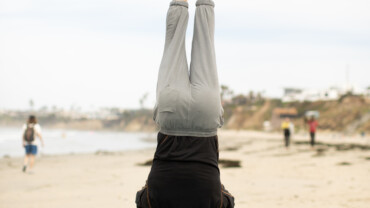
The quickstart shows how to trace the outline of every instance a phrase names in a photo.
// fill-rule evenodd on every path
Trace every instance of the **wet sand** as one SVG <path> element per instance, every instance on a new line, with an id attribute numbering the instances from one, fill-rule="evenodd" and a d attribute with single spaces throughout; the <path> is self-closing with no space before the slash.
<path id="1" fill-rule="evenodd" d="M 237 208 L 258 208 L 291 207 L 310 208 L 314 207 L 337 208 L 368 208 L 370 203 L 370 150 L 366 148 L 370 145 L 369 139 L 354 138 L 356 139 L 334 138 L 331 134 L 317 138 L 321 143 L 314 151 L 307 145 L 306 136 L 297 136 L 293 141 L 292 147 L 288 150 L 283 147 L 283 140 L 279 134 L 271 134 L 252 132 L 223 131 L 219 133 L 220 145 L 220 159 L 240 161 L 240 167 L 227 168 L 221 165 L 221 177 L 222 181 L 230 192 L 235 195 Z M 0 158 L 0 207 L 9 208 L 73 208 L 87 207 L 91 208 L 112 207 L 135 208 L 134 200 L 136 191 L 142 187 L 151 167 L 138 165 L 151 159 L 154 152 L 153 148 L 147 150 L 116 153 L 104 152 L 97 154 L 46 156 L 39 157 L 33 174 L 26 174 L 21 172 L 22 164 L 22 158 Z"/>

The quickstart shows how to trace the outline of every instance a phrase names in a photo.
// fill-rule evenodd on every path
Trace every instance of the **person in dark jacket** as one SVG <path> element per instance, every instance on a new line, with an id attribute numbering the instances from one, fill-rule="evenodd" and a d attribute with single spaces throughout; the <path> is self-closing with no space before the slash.
<path id="1" fill-rule="evenodd" d="M 167 14 L 165 47 L 161 65 L 159 71 L 157 89 L 157 99 L 153 118 L 160 128 L 157 139 L 157 146 L 151 170 L 146 184 L 136 195 L 137 208 L 234 208 L 234 198 L 224 187 L 220 181 L 220 171 L 218 165 L 219 153 L 217 130 L 223 123 L 222 110 L 216 63 L 214 41 L 214 29 L 215 25 L 214 10 L 214 2 L 210 0 L 197 0 L 191 61 L 189 75 L 185 49 L 185 37 L 188 19 L 188 4 L 186 0 L 178 1 L 173 0 L 170 4 L 169 10 Z"/>

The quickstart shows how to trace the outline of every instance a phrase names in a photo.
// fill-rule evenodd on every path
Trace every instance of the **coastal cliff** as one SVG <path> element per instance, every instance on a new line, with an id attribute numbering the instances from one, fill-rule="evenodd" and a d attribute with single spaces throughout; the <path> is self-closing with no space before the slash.
<path id="1" fill-rule="evenodd" d="M 263 123 L 272 120 L 275 109 L 292 109 L 297 113 L 292 117 L 292 121 L 295 125 L 297 131 L 301 131 L 306 129 L 304 118 L 305 112 L 314 110 L 320 112 L 319 123 L 319 130 L 324 131 L 331 131 L 349 133 L 370 132 L 370 99 L 359 96 L 345 96 L 338 100 L 332 101 L 300 102 L 283 103 L 280 99 L 251 99 L 247 97 L 236 96 L 232 101 L 224 103 L 224 114 L 225 122 L 224 129 L 243 130 L 264 130 Z M 139 110 L 127 110 L 115 113 L 115 117 L 97 118 L 73 118 L 66 116 L 60 116 L 54 113 L 44 113 L 36 114 L 42 127 L 53 128 L 88 130 L 104 130 L 127 131 L 154 131 L 158 129 L 152 118 L 153 114 L 152 110 L 148 109 L 141 109 Z M 9 115 L 5 114 L 0 115 L 0 126 L 21 126 L 24 122 L 29 114 L 29 112 L 21 112 L 23 113 Z M 280 130 L 278 127 L 270 130 Z"/>

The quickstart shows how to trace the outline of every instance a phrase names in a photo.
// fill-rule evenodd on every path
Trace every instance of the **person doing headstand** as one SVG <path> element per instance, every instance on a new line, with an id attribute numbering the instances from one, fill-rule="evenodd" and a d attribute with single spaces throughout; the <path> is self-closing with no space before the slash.
<path id="1" fill-rule="evenodd" d="M 214 2 L 210 0 L 197 0 L 190 69 L 190 73 L 188 67 L 185 48 L 185 38 L 188 19 L 188 4 L 186 0 L 170 2 L 170 7 L 167 14 L 165 48 L 159 71 L 156 96 L 157 100 L 154 110 L 154 119 L 160 129 L 157 138 L 158 142 L 151 169 L 146 185 L 137 193 L 136 202 L 138 208 L 234 208 L 234 198 L 224 187 L 220 181 L 220 172 L 218 166 L 219 152 L 217 131 L 223 124 L 223 110 L 221 102 L 216 62 L 214 40 L 215 21 L 214 14 Z"/>

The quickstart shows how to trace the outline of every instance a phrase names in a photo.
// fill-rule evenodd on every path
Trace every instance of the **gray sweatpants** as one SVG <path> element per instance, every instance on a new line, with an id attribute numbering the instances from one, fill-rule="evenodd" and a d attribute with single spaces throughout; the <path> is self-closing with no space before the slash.
<path id="1" fill-rule="evenodd" d="M 221 105 L 218 77 L 216 63 L 214 41 L 214 29 L 215 25 L 214 14 L 214 2 L 211 0 L 198 0 L 196 11 L 190 69 L 189 73 L 185 48 L 185 38 L 188 20 L 188 3 L 181 1 L 172 1 L 167 14 L 166 27 L 166 37 L 163 57 L 159 71 L 156 95 L 157 100 L 154 112 L 154 119 L 160 128 L 160 132 L 167 135 L 207 137 L 217 135 L 217 129 L 223 125 L 223 109 Z"/>

